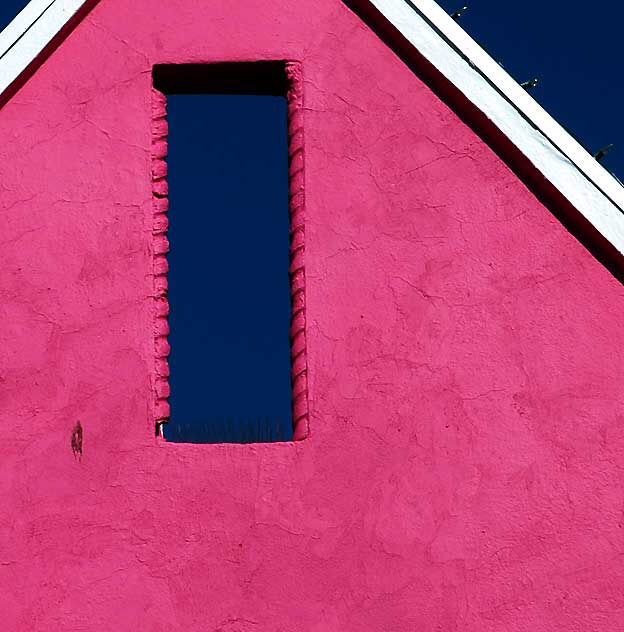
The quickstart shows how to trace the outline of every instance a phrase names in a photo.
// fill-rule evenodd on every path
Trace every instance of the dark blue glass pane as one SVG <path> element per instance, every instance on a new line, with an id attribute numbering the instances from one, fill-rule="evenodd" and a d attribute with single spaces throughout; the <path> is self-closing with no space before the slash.
<path id="1" fill-rule="evenodd" d="M 164 429 L 166 440 L 189 442 L 247 442 L 289 440 L 292 434 L 289 322 L 290 324 L 289 241 L 287 103 L 284 97 L 243 95 L 168 95 L 170 226 L 169 280 L 171 365 L 171 419 Z"/>

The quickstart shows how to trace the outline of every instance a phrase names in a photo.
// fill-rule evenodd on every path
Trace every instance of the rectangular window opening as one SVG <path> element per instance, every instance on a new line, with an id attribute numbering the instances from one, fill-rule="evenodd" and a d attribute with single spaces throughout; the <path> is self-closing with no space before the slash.
<path id="1" fill-rule="evenodd" d="M 307 407 L 303 289 L 303 214 L 302 135 L 296 119 L 300 120 L 301 100 L 298 65 L 290 62 L 251 62 L 245 63 L 159 65 L 154 68 L 154 128 L 155 278 L 157 309 L 156 342 L 156 429 L 167 441 L 187 443 L 250 443 L 290 441 L 307 435 Z"/>

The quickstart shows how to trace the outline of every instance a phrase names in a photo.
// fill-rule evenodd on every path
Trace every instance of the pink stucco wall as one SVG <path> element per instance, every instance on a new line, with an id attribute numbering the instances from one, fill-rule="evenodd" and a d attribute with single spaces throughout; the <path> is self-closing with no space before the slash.
<path id="1" fill-rule="evenodd" d="M 624 631 L 624 408 L 622 404 L 624 291 L 621 284 L 572 237 L 496 155 L 339 0 L 292 1 L 102 0 L 0 112 L 1 315 L 0 608 L 4 630 L 294 632 L 545 631 Z M 154 437 L 154 330 L 151 153 L 151 66 L 159 62 L 259 59 L 300 59 L 305 90 L 307 349 L 310 407 L 309 438 L 298 443 L 250 446 L 172 445 Z M 69 439 L 78 418 L 84 429 L 83 460 L 74 458 Z"/>

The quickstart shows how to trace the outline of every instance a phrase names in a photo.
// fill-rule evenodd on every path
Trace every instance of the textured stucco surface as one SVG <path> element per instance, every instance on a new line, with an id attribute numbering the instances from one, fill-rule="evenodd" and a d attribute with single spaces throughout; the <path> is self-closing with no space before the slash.
<path id="1" fill-rule="evenodd" d="M 0 410 L 4 433 L 0 461 L 0 613 L 6 630 L 293 631 L 618 631 L 624 629 L 624 412 L 621 387 L 624 365 L 624 289 L 554 218 L 485 144 L 338 0 L 299 3 L 276 0 L 225 1 L 174 0 L 162 2 L 103 0 L 0 112 L 1 315 Z M 261 446 L 195 446 L 168 444 L 154 437 L 154 325 L 151 68 L 154 63 L 261 59 L 300 59 L 304 78 L 306 175 L 306 306 L 310 436 L 305 441 Z M 70 440 L 78 419 L 84 434 L 82 459 L 73 454 Z"/>

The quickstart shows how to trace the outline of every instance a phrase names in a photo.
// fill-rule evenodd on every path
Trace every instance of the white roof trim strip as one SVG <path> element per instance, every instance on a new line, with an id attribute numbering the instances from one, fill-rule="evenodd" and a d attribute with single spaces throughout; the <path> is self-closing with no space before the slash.
<path id="1" fill-rule="evenodd" d="M 432 0 L 369 0 L 385 18 L 435 67 L 496 125 L 531 162 L 620 253 L 624 254 L 624 212 L 624 187 L 607 171 L 567 132 L 492 58 L 447 14 Z"/>
<path id="2" fill-rule="evenodd" d="M 0 34 L 0 95 L 8 88 L 34 60 L 60 31 L 87 0 L 32 0 Z"/>
<path id="3" fill-rule="evenodd" d="M 624 188 L 574 139 L 494 60 L 451 18 L 432 0 L 369 0 L 392 25 L 435 67 L 498 127 L 531 162 L 620 253 L 624 254 Z M 34 60 L 84 4 L 87 0 L 32 0 L 0 35 L 0 94 L 4 92 Z"/>

